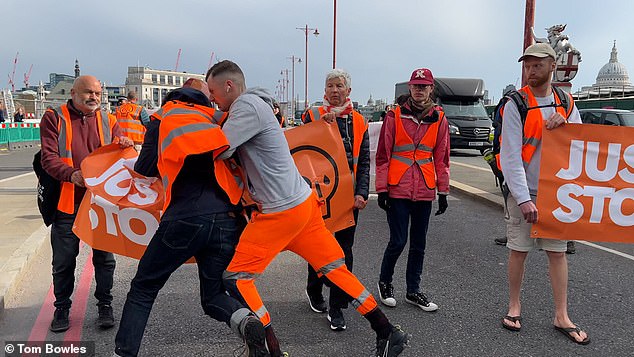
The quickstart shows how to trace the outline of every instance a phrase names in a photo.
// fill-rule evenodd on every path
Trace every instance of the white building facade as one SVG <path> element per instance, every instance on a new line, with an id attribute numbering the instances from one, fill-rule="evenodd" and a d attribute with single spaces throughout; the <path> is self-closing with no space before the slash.
<path id="1" fill-rule="evenodd" d="M 125 82 L 126 92 L 134 91 L 138 94 L 139 103 L 149 108 L 158 108 L 161 104 L 163 99 L 169 91 L 181 87 L 188 78 L 196 78 L 204 81 L 206 77 L 202 74 L 196 74 L 184 72 L 178 72 L 152 69 L 148 67 L 138 67 L 128 67 L 128 74 Z"/>

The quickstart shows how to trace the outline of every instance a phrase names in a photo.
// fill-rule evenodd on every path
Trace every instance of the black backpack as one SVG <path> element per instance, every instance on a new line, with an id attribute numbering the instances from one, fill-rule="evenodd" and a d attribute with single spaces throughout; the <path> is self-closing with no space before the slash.
<path id="1" fill-rule="evenodd" d="M 558 87 L 552 86 L 554 94 L 560 99 L 561 104 L 557 105 L 553 103 L 548 105 L 532 107 L 528 107 L 526 95 L 522 92 L 515 90 L 508 93 L 500 99 L 494 110 L 492 121 L 494 129 L 493 147 L 483 153 L 485 161 L 489 164 L 496 178 L 497 183 L 501 185 L 504 181 L 504 177 L 501 171 L 497 166 L 496 157 L 500 151 L 500 140 L 502 128 L 503 114 L 504 107 L 509 100 L 513 101 L 518 109 L 523 127 L 529 110 L 547 107 L 555 107 L 562 106 L 566 112 L 570 115 L 569 110 L 572 106 L 574 102 L 568 94 Z"/>
<path id="2" fill-rule="evenodd" d="M 39 151 L 34 155 L 33 168 L 38 179 L 37 190 L 37 202 L 40 213 L 46 226 L 50 226 L 54 220 L 61 192 L 61 183 L 50 175 L 42 168 L 41 161 L 41 151 Z"/>

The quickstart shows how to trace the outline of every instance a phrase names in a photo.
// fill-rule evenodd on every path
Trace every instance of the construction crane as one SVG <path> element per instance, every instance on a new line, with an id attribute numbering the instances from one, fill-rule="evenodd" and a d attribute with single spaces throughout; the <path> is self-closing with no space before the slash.
<path id="1" fill-rule="evenodd" d="M 181 53 L 181 49 L 179 49 L 178 52 L 176 62 L 174 69 L 174 72 L 177 72 L 178 70 L 179 63 L 180 61 Z"/>
<path id="2" fill-rule="evenodd" d="M 9 78 L 8 84 L 11 86 L 11 91 L 14 92 L 15 90 L 15 85 L 14 81 L 15 73 L 17 65 L 18 60 L 19 52 L 17 52 L 13 62 L 14 62 L 13 65 L 12 73 L 8 76 Z"/>
<path id="3" fill-rule="evenodd" d="M 208 69 L 211 68 L 213 60 L 215 54 L 216 53 L 212 51 L 211 54 L 208 66 Z"/>
<path id="4" fill-rule="evenodd" d="M 23 84 L 24 82 L 24 88 L 27 89 L 28 89 L 30 76 L 31 76 L 31 72 L 33 67 L 33 64 L 31 64 L 27 73 L 24 74 L 24 79 Z"/>

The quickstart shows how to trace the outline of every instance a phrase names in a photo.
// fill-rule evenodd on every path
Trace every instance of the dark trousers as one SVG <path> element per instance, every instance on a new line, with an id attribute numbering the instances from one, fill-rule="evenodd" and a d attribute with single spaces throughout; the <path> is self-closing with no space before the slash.
<path id="1" fill-rule="evenodd" d="M 387 218 L 390 230 L 390 239 L 385 251 L 381 266 L 380 281 L 390 283 L 391 284 L 395 266 L 400 255 L 406 246 L 408 235 L 408 225 L 409 229 L 410 244 L 409 248 L 406 272 L 406 279 L 407 293 L 414 293 L 420 291 L 420 284 L 426 245 L 426 237 L 431 210 L 432 205 L 432 201 L 413 201 L 406 199 L 401 199 L 389 198 L 389 208 L 387 212 Z"/>
<path id="2" fill-rule="evenodd" d="M 231 314 L 245 306 L 226 294 L 222 279 L 222 274 L 232 258 L 241 232 L 244 227 L 244 219 L 229 216 L 225 213 L 191 217 L 179 220 L 161 222 L 139 263 L 137 272 L 131 283 L 122 314 L 119 329 L 115 338 L 116 347 L 115 352 L 121 356 L 137 356 L 146 325 L 154 302 L 160 290 L 174 271 L 193 256 L 198 266 L 201 304 L 205 313 L 215 319 L 230 324 Z"/>
<path id="3" fill-rule="evenodd" d="M 324 284 L 330 287 L 329 302 L 329 306 L 332 308 L 347 308 L 348 304 L 352 298 L 338 287 L 330 282 L 327 278 L 323 277 L 319 278 L 314 269 L 309 264 L 308 267 L 307 291 L 310 296 L 318 296 L 322 294 L 322 289 Z M 354 236 L 356 229 L 356 224 L 358 217 L 358 209 L 353 210 L 355 225 L 342 230 L 335 232 L 334 236 L 344 252 L 346 266 L 352 273 L 353 263 L 353 253 L 352 249 L 354 241 Z"/>
<path id="4" fill-rule="evenodd" d="M 74 289 L 76 261 L 79 251 L 79 239 L 72 231 L 72 227 L 76 214 L 68 214 L 58 211 L 52 224 L 51 233 L 52 259 L 52 271 L 54 292 L 56 300 L 54 304 L 56 308 L 70 309 L 72 302 L 71 297 Z M 96 287 L 94 296 L 98 301 L 97 306 L 110 305 L 113 299 L 111 292 L 113 284 L 113 276 L 115 268 L 115 260 L 113 254 L 99 250 L 93 249 L 92 261 L 94 268 Z"/>

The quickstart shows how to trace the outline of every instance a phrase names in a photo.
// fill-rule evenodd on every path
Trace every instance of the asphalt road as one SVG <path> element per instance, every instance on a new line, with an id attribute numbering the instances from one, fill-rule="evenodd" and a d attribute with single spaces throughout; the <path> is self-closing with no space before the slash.
<path id="1" fill-rule="evenodd" d="M 505 234 L 501 210 L 460 194 L 452 194 L 446 214 L 432 218 L 429 231 L 422 286 L 425 293 L 441 307 L 437 312 L 428 313 L 404 302 L 406 256 L 402 256 L 396 269 L 394 284 L 398 306 L 384 310 L 392 322 L 401 325 L 412 337 L 410 346 L 402 356 L 632 356 L 634 344 L 634 325 L 631 320 L 633 310 L 634 260 L 580 244 L 575 255 L 569 257 L 569 311 L 572 319 L 589 333 L 593 343 L 587 346 L 576 345 L 552 328 L 553 308 L 545 253 L 533 252 L 528 258 L 523 293 L 523 329 L 518 334 L 501 328 L 500 319 L 506 313 L 507 295 L 506 265 L 507 249 L 493 244 L 493 238 Z M 374 335 L 366 321 L 350 308 L 344 312 L 349 327 L 345 332 L 331 332 L 325 315 L 315 314 L 309 309 L 304 293 L 306 268 L 304 262 L 293 253 L 282 253 L 257 282 L 284 350 L 292 356 L 371 356 L 374 349 Z M 177 271 L 159 294 L 147 327 L 141 352 L 141 356 L 233 356 L 242 342 L 223 324 L 204 316 L 199 304 L 197 269 L 188 264 Z M 95 326 L 96 310 L 92 284 L 85 314 L 81 313 L 82 306 L 76 296 L 71 315 L 73 328 L 65 334 L 46 333 L 51 317 L 43 303 L 50 292 L 50 250 L 47 246 L 20 284 L 19 291 L 0 317 L 0 341 L 26 340 L 41 333 L 41 339 L 52 341 L 72 338 L 96 343 L 97 356 L 112 356 L 116 328 L 102 331 Z M 373 200 L 361 214 L 355 245 L 355 273 L 374 295 L 382 254 L 388 239 L 388 229 L 384 213 Z M 113 291 L 115 316 L 119 317 L 130 282 L 136 270 L 136 260 L 118 257 Z M 88 247 L 83 247 L 78 264 L 77 283 L 88 254 Z M 483 158 L 466 154 L 453 159 L 475 164 Z M 614 248 L 632 255 L 632 246 L 614 244 Z"/>

